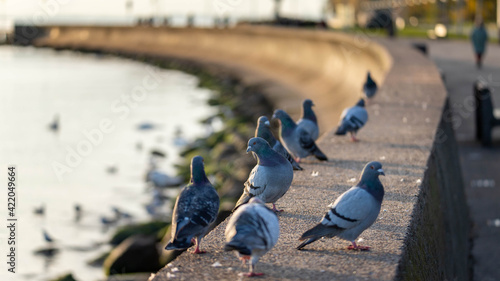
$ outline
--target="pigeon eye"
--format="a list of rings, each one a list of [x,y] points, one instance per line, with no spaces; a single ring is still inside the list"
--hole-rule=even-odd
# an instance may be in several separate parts
[[[374,166],[370,166],[370,167],[373,171],[374,167]]]
[[[253,145],[256,145],[256,142],[253,142]]]

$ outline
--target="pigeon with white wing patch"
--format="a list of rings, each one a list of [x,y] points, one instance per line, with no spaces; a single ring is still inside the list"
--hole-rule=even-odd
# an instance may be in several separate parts
[[[325,214],[320,223],[304,233],[299,240],[303,242],[296,248],[300,250],[307,245],[324,237],[331,238],[336,236],[345,240],[351,241],[352,245],[347,249],[360,250],[369,250],[369,247],[357,245],[355,239],[365,230],[373,224],[376,220],[380,211],[385,189],[379,179],[379,175],[385,175],[381,163],[375,161],[367,164],[364,168],[361,174],[360,181],[353,187],[341,195],[334,203],[329,206],[330,210]]]
[[[315,141],[318,139],[319,135],[319,129],[316,116],[313,110],[312,111],[312,106],[314,106],[314,104],[311,99],[306,99],[303,103],[303,108],[302,115],[301,119],[298,120],[297,125],[297,126],[301,127],[306,130]]]
[[[244,184],[244,190],[233,211],[249,201],[253,197],[257,197],[266,203],[272,203],[273,207],[273,211],[281,211],[276,209],[275,202],[283,196],[288,191],[293,179],[293,169],[291,164],[282,156],[271,148],[267,141],[259,137],[253,137],[248,142],[247,153],[251,151],[257,155],[257,164],[252,170],[247,181]]]
[[[266,116],[259,117],[257,127],[255,133],[255,137],[260,137],[266,140],[273,149],[285,158],[291,163],[294,170],[303,170],[303,169],[288,152],[285,148],[280,142],[280,141],[275,138],[272,132],[270,126],[270,122]]]
[[[292,118],[284,111],[279,109],[274,112],[273,117],[280,120],[280,138],[283,144],[290,154],[291,154],[295,157],[296,161],[300,163],[300,159],[312,155],[323,162],[328,160],[326,156],[317,146],[314,140],[306,130],[296,125]]]
[[[226,251],[237,251],[239,258],[244,262],[248,259],[250,265],[249,272],[243,275],[250,277],[263,275],[263,273],[258,273],[254,272],[255,266],[260,258],[275,246],[278,240],[280,232],[278,219],[275,213],[264,205],[264,203],[258,198],[254,197],[246,204],[237,210],[230,219],[225,231],[226,243],[224,249]]]
[[[348,131],[351,136],[351,140],[354,142],[359,140],[356,137],[356,132],[365,125],[368,120],[368,114],[365,108],[365,103],[364,99],[360,99],[356,105],[352,107],[344,109],[340,117],[340,123],[335,134],[338,135],[345,135]]]
[[[216,220],[219,208],[219,197],[216,191],[208,179],[205,173],[203,159],[201,156],[194,156],[191,162],[191,176],[190,183],[183,188],[175,203],[172,220],[172,238],[166,247],[167,250],[180,250],[189,248],[193,243],[197,244],[193,254],[205,253],[199,249],[201,240],[209,230],[212,223]]]

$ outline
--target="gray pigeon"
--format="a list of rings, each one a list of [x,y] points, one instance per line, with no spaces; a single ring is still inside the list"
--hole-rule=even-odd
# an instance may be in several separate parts
[[[290,154],[294,156],[297,162],[300,162],[300,159],[306,157],[310,155],[314,155],[318,159],[324,161],[328,160],[324,153],[317,147],[314,141],[310,135],[304,128],[298,127],[288,114],[284,111],[279,109],[274,112],[273,117],[280,120],[280,137],[281,141]]]
[[[225,252],[234,250],[238,252],[238,257],[244,262],[248,259],[250,265],[249,272],[243,275],[250,277],[263,275],[263,273],[254,273],[255,267],[260,257],[267,253],[270,249],[274,247],[278,240],[280,232],[278,219],[275,213],[264,205],[260,199],[253,197],[248,203],[237,210],[233,215],[229,221],[225,231],[226,243],[224,248]]]
[[[347,249],[360,250],[369,250],[369,247],[357,245],[355,240],[360,234],[374,223],[379,214],[384,194],[384,188],[378,177],[384,174],[381,163],[377,162],[370,162],[364,168],[361,174],[360,181],[353,187],[341,195],[334,203],[330,205],[330,209],[324,216],[319,224],[302,234],[299,240],[305,240],[296,248],[300,250],[305,246],[323,237],[331,238],[335,236],[345,240],[351,241],[352,245]]]
[[[335,133],[337,135],[344,135],[348,132],[350,133],[352,141],[358,141],[356,134],[359,129],[364,126],[368,119],[368,114],[365,108],[365,104],[364,99],[360,99],[356,105],[352,107],[344,109],[340,117],[339,127]]]
[[[288,191],[293,179],[293,169],[291,164],[282,156],[271,148],[269,144],[263,139],[259,137],[253,137],[248,142],[247,153],[253,151],[257,156],[257,165],[253,168],[245,185],[244,190],[233,211],[249,201],[253,197],[257,197],[266,203],[272,203],[273,207],[273,211],[278,212],[283,210],[276,209],[275,202],[283,196]]]
[[[183,188],[175,203],[172,220],[172,238],[166,247],[167,250],[180,250],[189,248],[194,242],[197,248],[192,252],[196,254],[205,252],[200,250],[199,247],[201,240],[209,230],[212,223],[216,220],[219,208],[219,197],[216,191],[206,176],[204,169],[203,157],[199,156],[194,156],[191,162],[191,178],[189,184]]]
[[[258,124],[255,133],[255,137],[260,137],[266,140],[273,149],[287,159],[291,163],[294,170],[304,170],[294,159],[283,146],[280,141],[275,138],[271,130],[269,121],[266,116],[261,116],[258,120]]]
[[[369,70],[367,73],[367,77],[366,81],[363,86],[363,91],[366,97],[369,98],[369,99],[374,97],[377,92],[378,88],[376,82],[372,79]]]
[[[306,99],[303,103],[303,107],[302,118],[298,120],[297,125],[297,126],[301,127],[306,130],[315,141],[318,139],[319,135],[319,129],[316,116],[313,110],[312,111],[312,106],[314,106],[314,104],[311,99]]]

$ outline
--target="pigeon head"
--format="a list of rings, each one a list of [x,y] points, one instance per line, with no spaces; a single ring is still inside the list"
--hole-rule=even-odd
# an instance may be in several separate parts
[[[258,123],[260,125],[270,126],[270,123],[267,117],[265,116],[261,116],[260,118],[259,116]]]
[[[309,99],[305,99],[303,103],[303,118],[308,119],[314,122],[317,122],[316,116],[312,109],[312,106],[314,106],[314,103]]]
[[[271,149],[267,141],[266,142],[263,138],[257,137],[253,137],[255,138],[251,138],[248,142],[247,153],[251,151],[256,152],[254,153],[259,154],[266,150],[267,148]]]
[[[375,84],[373,79],[372,79],[370,71],[368,71],[367,74],[367,78],[366,80],[367,84],[371,85]]]
[[[313,100],[307,99],[305,101],[304,99],[303,106],[305,108],[310,108],[315,105],[314,104],[312,101]]]
[[[269,121],[266,116],[261,116],[258,120],[258,125],[256,129],[255,137],[260,137],[267,141],[270,145],[271,146],[275,145],[276,141],[276,140],[270,129]]]
[[[357,103],[356,106],[365,107],[365,101],[362,97]]]
[[[285,136],[291,133],[296,126],[296,125],[292,118],[284,111],[280,109],[276,109],[273,115],[273,118],[279,119],[281,124],[280,128],[281,136]]]
[[[375,161],[367,163],[361,174],[361,178],[358,186],[365,188],[377,199],[382,202],[384,191],[383,186],[379,179],[379,175],[385,175],[384,171],[380,162]]]
[[[257,156],[258,161],[258,165],[265,166],[273,166],[281,164],[288,161],[272,149],[267,141],[262,138],[258,137],[254,137],[249,140],[248,143],[247,153],[251,151],[255,153]]]
[[[379,175],[383,175],[385,176],[384,170],[382,169],[382,165],[380,162],[374,161],[367,164],[366,164],[361,174],[361,180],[366,179],[366,180],[379,178],[378,177]]]
[[[204,161],[202,157],[200,156],[196,156],[192,158],[191,163],[191,178],[190,182],[194,184],[202,184],[210,181],[208,179],[206,176],[204,168]]]

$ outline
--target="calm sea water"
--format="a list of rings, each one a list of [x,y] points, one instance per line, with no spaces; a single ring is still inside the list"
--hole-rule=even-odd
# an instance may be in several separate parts
[[[101,216],[113,217],[112,207],[117,207],[133,215],[133,221],[145,221],[150,218],[144,207],[151,199],[151,192],[145,189],[144,177],[151,149],[158,149],[166,152],[169,156],[159,164],[161,169],[173,174],[172,164],[178,160],[179,147],[175,146],[176,132],[180,128],[185,139],[189,140],[206,133],[206,128],[198,121],[212,114],[214,109],[207,106],[206,101],[211,94],[208,90],[197,88],[197,78],[180,72],[164,70],[133,61],[110,57],[40,49],[0,46],[0,280],[47,280],[71,271],[78,280],[97,280],[103,276],[102,269],[86,266],[87,261],[108,250],[110,246],[98,244],[109,240],[113,230],[104,231],[100,221]],[[16,192],[17,242],[17,257],[16,274],[7,273],[8,236],[7,221],[7,165],[15,165],[18,171]],[[43,228],[57,241],[53,244],[62,251],[52,260],[34,255],[33,251],[48,246],[42,235]],[[82,220],[74,222],[74,204],[81,204],[83,211]],[[59,130],[56,134],[48,128],[55,116],[59,116]],[[36,215],[33,210],[45,204],[45,216]],[[153,125],[151,130],[138,130],[140,125]],[[108,173],[111,168],[116,173]]]

